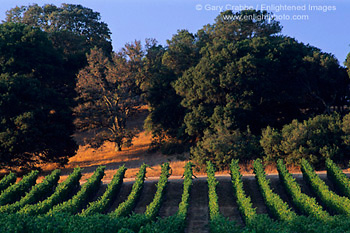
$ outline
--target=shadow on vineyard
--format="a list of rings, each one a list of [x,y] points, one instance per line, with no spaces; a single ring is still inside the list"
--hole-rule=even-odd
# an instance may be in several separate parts
[[[182,179],[169,179],[171,168],[168,163],[161,164],[161,174],[157,180],[147,180],[146,175],[150,168],[145,164],[141,165],[134,181],[125,181],[125,175],[128,168],[123,166],[119,167],[108,185],[101,182],[105,172],[105,166],[98,167],[90,178],[82,184],[78,183],[82,176],[81,169],[75,168],[65,181],[58,183],[60,171],[56,170],[50,174],[41,182],[36,182],[39,173],[33,171],[24,176],[22,180],[16,183],[16,175],[11,173],[0,180],[0,232],[37,232],[42,230],[44,225],[46,232],[219,232],[314,232],[315,228],[320,232],[345,232],[349,226],[350,204],[350,178],[329,158],[326,162],[327,174],[318,174],[305,159],[302,163],[303,176],[290,174],[282,160],[278,161],[278,175],[266,175],[261,160],[254,160],[254,175],[242,176],[236,159],[231,162],[230,175],[215,175],[215,168],[209,161],[207,165],[207,176],[197,177],[193,175],[193,164],[188,162]]]

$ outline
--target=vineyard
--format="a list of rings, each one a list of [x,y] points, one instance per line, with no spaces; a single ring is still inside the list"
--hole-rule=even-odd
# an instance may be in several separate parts
[[[34,171],[25,175],[18,183],[14,173],[7,174],[0,182],[0,232],[221,232],[348,232],[350,228],[350,180],[332,160],[326,160],[327,176],[318,175],[306,160],[301,161],[302,176],[290,174],[282,160],[277,161],[278,176],[266,175],[262,161],[258,158],[254,163],[254,176],[241,176],[238,160],[232,160],[230,167],[230,176],[215,176],[215,167],[207,161],[207,176],[198,178],[193,175],[193,164],[187,162],[183,179],[169,179],[172,171],[168,163],[161,164],[161,175],[157,181],[146,180],[148,165],[142,164],[134,182],[122,182],[127,168],[121,165],[108,185],[102,183],[105,167],[99,166],[85,184],[79,185],[83,170],[76,168],[65,181],[59,183],[60,170],[55,170],[40,183],[36,183],[38,172]]]

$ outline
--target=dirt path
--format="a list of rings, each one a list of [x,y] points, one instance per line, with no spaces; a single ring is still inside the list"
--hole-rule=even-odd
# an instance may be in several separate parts
[[[93,195],[93,197],[89,199],[87,203],[83,206],[82,210],[86,209],[88,205],[90,202],[94,202],[98,200],[98,198],[102,196],[105,192],[107,188],[107,185],[105,184],[101,184],[98,191],[94,194],[96,195]]]
[[[221,213],[224,217],[228,217],[229,219],[234,221],[241,225],[243,225],[244,224],[239,212],[238,206],[236,202],[235,198],[233,195],[233,189],[231,179],[231,177],[227,176],[223,176],[221,177],[217,177],[217,181],[219,182],[216,188],[217,193],[218,197],[219,209]]]
[[[141,195],[134,209],[134,212],[137,213],[141,214],[145,212],[146,208],[147,205],[152,202],[153,199],[156,192],[157,186],[156,188],[157,181],[145,181],[144,184]]]
[[[208,201],[208,188],[205,176],[204,178],[198,178],[193,180],[192,188],[190,194],[190,199],[188,215],[187,219],[188,223],[186,230],[185,228],[185,233],[202,233],[209,232],[209,228],[208,224],[209,224]]]
[[[113,212],[119,205],[121,203],[125,201],[130,193],[132,188],[132,186],[134,182],[123,182],[123,183],[119,192],[116,198],[116,199],[107,212],[108,213]]]
[[[209,201],[208,194],[207,177],[199,177],[193,180],[193,184],[190,195],[190,200],[185,233],[209,232],[209,216],[208,207]],[[233,190],[230,176],[220,176],[216,176],[218,181],[217,190],[220,211],[223,216],[244,226],[236,201],[233,196]],[[163,218],[174,215],[178,209],[183,190],[183,180],[178,177],[174,177],[170,179],[166,188],[164,200],[160,209],[159,216]],[[268,212],[262,196],[259,190],[254,176],[250,175],[246,175],[242,177],[244,190],[250,196],[253,207],[255,207],[258,214],[267,214]],[[144,213],[146,207],[153,199],[155,193],[158,180],[153,179],[145,181],[143,190],[134,210],[135,213]],[[298,212],[294,207],[282,184],[280,183],[278,175],[267,175],[267,179],[269,179],[271,188],[295,211]],[[116,199],[107,212],[111,212],[115,210],[121,202],[125,201],[130,193],[134,181],[125,180]],[[302,192],[314,198],[313,192],[303,179],[302,174],[293,174],[293,176],[301,187]],[[91,202],[96,200],[107,190],[107,185],[103,183]],[[326,175],[319,175],[332,190],[334,188],[332,183],[327,179]]]
[[[327,206],[323,204],[320,200],[315,194],[303,178],[303,175],[301,174],[293,174],[293,176],[296,180],[297,182],[300,186],[301,187],[301,191],[311,197],[317,198],[316,199],[317,203],[323,207],[323,209],[330,213],[332,215],[336,214],[328,208],[327,207]],[[330,181],[326,181],[327,184]],[[321,176],[322,176],[322,174],[318,174]],[[327,179],[326,177],[323,178]]]
[[[164,217],[168,217],[174,215],[178,209],[178,206],[181,201],[182,194],[183,190],[183,180],[178,179],[180,180],[169,180],[169,181],[166,187],[165,196],[164,200],[162,204],[159,212],[159,216]]]
[[[253,206],[254,207],[256,208],[256,212],[259,214],[267,213],[267,209],[265,204],[264,201],[263,197],[260,192],[256,181],[254,176],[243,176],[242,180],[243,182],[243,187],[245,191],[246,194],[250,196]]]
[[[327,178],[327,174],[319,174],[319,177],[324,181],[331,191],[332,191],[338,194],[339,195],[336,189],[331,181]]]
[[[314,193],[313,192],[307,184],[303,178],[303,175],[301,174],[293,174],[293,176],[301,188],[301,192],[302,192],[309,196],[314,197],[315,197]]]
[[[283,201],[287,203],[290,208],[294,211],[299,214],[299,212],[295,207],[292,202],[292,201],[289,197],[285,189],[279,179],[279,176],[277,175],[269,175],[265,176],[270,180],[270,187],[272,188],[273,192],[279,195]]]

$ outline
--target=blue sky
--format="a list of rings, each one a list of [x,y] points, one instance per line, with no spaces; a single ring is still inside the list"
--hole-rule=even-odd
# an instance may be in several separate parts
[[[279,0],[281,1],[255,0],[163,0],[82,0],[72,1],[68,0],[64,1],[58,0],[45,1],[41,0],[0,0],[0,19],[5,19],[5,11],[17,5],[28,5],[34,3],[41,5],[49,3],[59,5],[62,3],[68,3],[81,4],[101,13],[102,20],[108,24],[112,34],[112,39],[114,50],[119,50],[125,43],[130,42],[136,39],[142,41],[146,38],[156,38],[162,45],[166,44],[166,40],[171,38],[176,33],[178,29],[187,29],[194,33],[204,25],[209,23],[213,23],[216,16],[220,13],[220,9],[226,9],[230,8],[235,9],[241,7],[252,7],[259,10],[264,9],[270,9],[280,20],[283,27],[282,34],[296,38],[298,41],[318,47],[323,51],[334,54],[342,65],[347,55],[350,51],[350,22],[349,18],[350,14],[350,1],[346,0]]]

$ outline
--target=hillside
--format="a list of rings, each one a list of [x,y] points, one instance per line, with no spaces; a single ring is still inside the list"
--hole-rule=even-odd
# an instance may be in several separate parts
[[[148,149],[151,142],[151,134],[147,133],[143,128],[143,123],[148,113],[147,107],[142,107],[137,115],[128,123],[128,127],[133,128],[138,130],[138,135],[134,138],[132,147],[124,148],[119,152],[115,152],[113,143],[107,141],[104,145],[97,149],[93,149],[84,143],[84,137],[91,137],[94,133],[78,133],[75,135],[75,139],[79,145],[79,148],[76,155],[70,158],[68,163],[62,171],[63,177],[70,173],[74,167],[79,166],[84,169],[82,179],[83,183],[87,178],[91,176],[96,167],[102,165],[106,165],[106,174],[103,180],[105,182],[109,182],[112,178],[119,166],[124,164],[128,169],[126,173],[126,178],[134,178],[139,169],[140,165],[144,163],[148,164],[152,168],[147,171],[147,177],[159,177],[160,173],[160,163],[169,162],[174,176],[182,176],[183,174],[185,163],[189,160],[180,160],[178,155],[164,155],[159,152],[153,153],[148,153]],[[53,169],[53,165],[44,167],[44,171],[49,171]],[[181,156],[183,159],[184,155]]]

